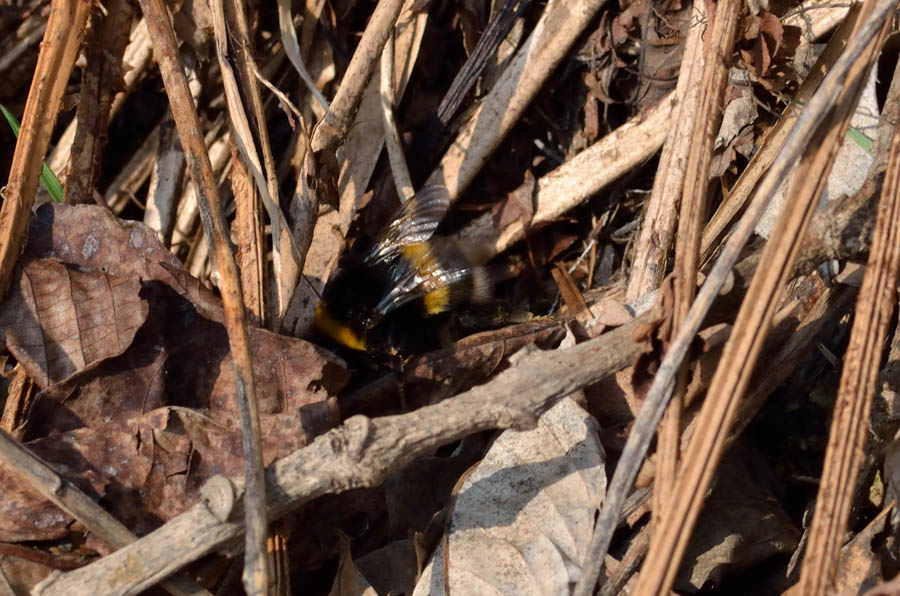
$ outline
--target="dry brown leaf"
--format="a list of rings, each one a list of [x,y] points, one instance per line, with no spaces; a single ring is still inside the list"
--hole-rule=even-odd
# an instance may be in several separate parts
[[[628,3],[627,8],[614,18],[610,26],[614,45],[620,45],[627,41],[629,32],[634,26],[634,21],[644,16],[647,11],[647,5],[642,0],[636,0]]]
[[[800,533],[776,503],[758,469],[746,463],[755,461],[753,455],[746,450],[736,449],[720,466],[719,479],[708,500],[684,558],[685,563],[675,584],[676,588],[693,592],[705,585],[720,585],[725,578],[733,577],[775,555],[792,553],[799,543]]]
[[[30,377],[42,388],[65,379],[76,372],[93,366],[105,359],[120,355],[131,343],[136,332],[146,319],[148,310],[147,303],[139,298],[140,280],[136,275],[113,276],[100,272],[79,271],[55,259],[39,259],[28,262],[16,277],[8,297],[0,308],[0,335],[10,351],[26,369]]]
[[[669,341],[672,330],[674,299],[674,277],[670,275],[664,279],[658,295],[652,307],[650,321],[641,324],[635,331],[633,337],[636,342],[648,342],[648,350],[640,356],[632,368],[631,390],[627,393],[633,394],[638,401],[642,400],[652,381]]]
[[[411,540],[405,539],[390,543],[379,549],[360,558],[356,563],[358,569],[374,587],[378,594],[411,594],[414,589],[417,569],[415,548]]]
[[[800,30],[796,27],[783,25],[778,17],[770,12],[763,10],[757,15],[749,15],[745,20],[741,55],[743,60],[751,69],[759,81],[770,90],[782,90],[786,83],[795,80],[790,63],[800,40]]]
[[[590,310],[595,320],[600,324],[611,327],[624,325],[634,319],[634,315],[619,301],[611,298],[602,298],[600,301],[590,306]]]
[[[28,246],[19,267],[19,283],[10,291],[0,318],[7,342],[30,376],[45,381],[26,418],[24,432],[30,447],[91,493],[107,499],[116,516],[138,534],[146,533],[195,502],[199,485],[214,474],[240,475],[242,468],[236,389],[219,300],[190,276],[145,225],[118,221],[105,210],[91,206],[45,205],[33,219]],[[340,421],[335,396],[348,377],[342,363],[312,343],[258,329],[249,330],[266,462],[288,454]],[[37,540],[62,537],[71,519],[13,480],[12,472],[0,468],[3,486],[13,486],[0,506],[0,539]]]
[[[493,224],[498,231],[502,231],[510,225],[519,221],[527,230],[534,214],[534,194],[536,186],[536,181],[530,170],[526,170],[522,184],[508,194],[506,199],[494,206],[493,211]]]
[[[165,407],[126,420],[100,423],[29,442],[28,447],[89,493],[103,499],[116,517],[137,534],[145,534],[183,511],[197,500],[199,487],[214,474],[234,476],[242,473],[241,431],[235,413],[231,412]],[[8,488],[0,505],[0,540],[12,542],[57,539],[65,536],[72,519],[15,479],[16,474],[0,463],[0,482]],[[298,430],[305,422],[302,412],[261,415],[261,423],[264,460],[267,464],[306,444],[308,440]]]
[[[843,596],[859,594],[868,587],[883,579],[883,571],[880,557],[874,551],[872,542],[885,531],[885,523],[891,508],[886,508],[862,530],[858,533],[842,548],[835,576],[834,593]]]

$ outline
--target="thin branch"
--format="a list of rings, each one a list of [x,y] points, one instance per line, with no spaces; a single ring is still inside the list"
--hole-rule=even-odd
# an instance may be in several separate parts
[[[717,4],[706,34],[705,54],[696,99],[696,109],[688,122],[692,124],[679,213],[675,255],[675,295],[671,327],[677,329],[683,322],[695,297],[700,263],[700,241],[708,206],[709,168],[722,115],[723,100],[738,22],[743,4],[740,0],[723,0]],[[654,494],[653,518],[655,527],[659,528],[668,511],[669,500],[672,498],[679,466],[679,443],[683,402],[687,381],[687,367],[683,367],[676,382],[675,391],[658,432],[656,490]]]
[[[651,194],[645,206],[640,234],[634,248],[635,254],[626,292],[626,300],[633,300],[659,287],[667,271],[667,263],[671,253],[675,235],[677,212],[675,208],[682,196],[685,174],[685,166],[690,150],[690,134],[697,97],[701,87],[699,83],[705,61],[702,39],[705,28],[697,26],[689,28],[677,86],[674,93],[678,100],[673,112],[675,116],[666,120],[669,127],[654,180]],[[704,3],[693,3],[691,21],[706,21],[706,12]]]
[[[868,428],[868,421],[888,325],[896,303],[895,289],[900,261],[900,126],[894,130],[889,160],[880,202],[876,210],[877,218],[870,254],[858,300],[840,383],[814,514],[797,590],[802,594],[821,595],[832,587],[861,467]],[[900,69],[895,69],[893,88],[897,86]]]
[[[456,75],[437,108],[438,121],[445,126],[451,121],[458,111],[463,101],[487,65],[489,60],[497,51],[516,21],[530,4],[530,0],[504,0],[503,4],[497,8],[495,14],[479,38],[472,52]]]
[[[5,295],[12,276],[15,264],[22,249],[28,222],[30,218],[43,162],[68,80],[78,53],[92,3],[80,0],[53,0],[49,17],[28,96],[7,184],[3,193],[4,200],[0,212],[0,296]]]
[[[46,499],[83,524],[86,529],[108,545],[113,551],[134,542],[138,538],[121,523],[76,486],[57,473],[53,468],[5,432],[0,430],[0,458],[35,490]],[[175,596],[191,594],[197,596],[210,594],[186,576],[176,576],[163,582],[161,586]]]
[[[311,142],[312,152],[317,152],[329,147],[335,147],[342,142],[355,116],[365,89],[378,61],[385,43],[395,24],[404,0],[379,0],[360,41],[351,59],[337,92],[326,113],[315,128]]]
[[[576,596],[589,596],[598,581],[603,562],[615,529],[620,510],[649,446],[650,441],[666,406],[673,387],[673,380],[697,331],[733,267],[776,188],[811,139],[823,115],[828,112],[841,91],[844,79],[853,64],[866,48],[866,40],[874,36],[893,7],[892,0],[882,0],[873,18],[867,21],[859,35],[851,41],[805,109],[798,118],[779,156],[760,184],[754,197],[725,246],[719,258],[707,277],[685,321],[669,348],[653,381],[627,441],[596,522],[589,563],[575,590]]]
[[[197,193],[202,221],[221,276],[220,288],[224,305],[225,321],[233,361],[240,416],[248,498],[249,503],[266,503],[261,449],[259,444],[260,426],[247,326],[238,272],[231,249],[217,186],[195,108],[193,104],[167,9],[162,0],[140,0],[141,7],[147,20],[156,57]],[[246,513],[248,528],[245,557],[245,586],[252,596],[256,596],[251,586],[268,586],[267,560],[265,547],[267,527],[265,507],[248,507]]]
[[[633,329],[645,319],[637,319],[624,326],[572,348],[523,354],[511,367],[488,382],[438,404],[401,415],[371,419],[361,416],[350,417],[343,425],[319,437],[308,446],[274,463],[267,472],[270,517],[275,520],[320,495],[380,485],[389,474],[439,447],[473,433],[496,428],[532,428],[540,415],[565,395],[601,379],[631,363],[644,347],[632,340]],[[215,477],[202,489],[206,499],[140,540],[89,565],[47,580],[42,596],[95,596],[99,594],[138,594],[181,567],[239,538],[244,529],[241,521],[242,479]]]

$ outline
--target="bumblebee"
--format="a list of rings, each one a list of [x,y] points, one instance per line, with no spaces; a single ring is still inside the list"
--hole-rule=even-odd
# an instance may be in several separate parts
[[[439,344],[440,329],[451,311],[462,305],[485,302],[491,298],[492,283],[485,267],[475,263],[476,255],[451,239],[433,234],[449,208],[449,193],[443,185],[425,187],[400,207],[391,221],[384,227],[370,247],[359,250],[351,250],[341,258],[336,271],[326,285],[316,311],[316,328],[322,334],[346,348],[373,353],[409,353]]]

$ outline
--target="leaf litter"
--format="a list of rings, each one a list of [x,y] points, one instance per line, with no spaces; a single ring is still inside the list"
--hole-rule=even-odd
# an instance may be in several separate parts
[[[254,50],[263,76],[299,105],[303,121],[263,91],[280,201],[289,225],[304,214],[302,180],[317,197],[318,221],[290,312],[264,313],[250,335],[265,465],[281,460],[354,415],[384,416],[426,407],[515,370],[515,352],[562,349],[623,328],[631,332],[632,366],[613,371],[574,400],[563,399],[530,430],[472,434],[390,474],[381,487],[324,496],[279,521],[277,536],[286,537],[277,593],[439,593],[447,587],[468,593],[568,594],[588,562],[593,520],[632,423],[667,345],[672,318],[665,285],[654,316],[625,299],[645,204],[653,189],[655,158],[673,119],[651,119],[672,100],[688,33],[695,26],[690,4],[636,2],[598,7],[482,168],[455,196],[443,233],[488,239],[502,312],[460,321],[461,334],[441,349],[384,365],[291,336],[308,326],[320,290],[344,245],[374,232],[393,209],[393,165],[382,155],[377,66],[344,146],[310,154],[310,130],[323,112],[284,57],[272,8],[251,8]],[[130,44],[122,53],[122,31],[88,35],[84,77],[114,78],[108,89],[86,91],[77,74],[69,83],[53,141],[55,154],[69,155],[77,100],[101,106],[77,138],[98,153],[75,151],[66,188],[86,204],[110,196],[110,205],[44,205],[35,212],[0,311],[0,332],[12,363],[34,396],[12,425],[27,446],[139,536],[151,532],[196,504],[204,482],[217,475],[240,477],[243,470],[236,387],[217,275],[189,178],[163,168],[160,123],[143,117],[167,104],[155,66],[129,59],[149,52],[150,41],[140,37],[139,12],[127,17],[115,7],[114,16],[132,22]],[[779,363],[778,384],[757,373],[753,385],[764,389],[721,465],[673,587],[680,593],[779,593],[797,581],[806,517],[814,506],[835,382],[846,345],[851,292],[833,274],[806,266],[782,297],[776,326],[762,358]],[[414,182],[419,187],[468,120],[505,83],[503,76],[544,16],[557,6],[521,2],[406,2],[395,35],[397,47],[394,114]],[[795,51],[819,25],[794,2],[748,12],[741,18],[709,178],[715,209],[726,201],[806,74]],[[0,461],[0,572],[16,591],[30,590],[51,568],[68,569],[95,561],[110,548],[57,507],[41,498]],[[836,573],[842,593],[861,593],[900,571],[896,515],[884,515],[897,491],[890,453],[871,448]],[[333,99],[371,14],[369,5],[310,1],[293,5],[299,57],[326,98]],[[834,171],[832,223],[808,252],[840,259],[839,267],[865,262],[870,199],[878,190],[877,142]],[[174,8],[177,31],[202,93],[195,96],[207,145],[229,146],[222,77],[215,67],[211,10],[203,1]],[[35,3],[2,14],[0,56],[23,56],[19,61],[0,59],[0,101],[22,114],[47,8]],[[696,340],[687,374],[683,448],[698,429],[693,425],[753,268],[748,269]],[[605,591],[631,584],[652,530],[645,499],[624,512],[607,562]],[[897,55],[887,45],[853,126],[873,141]],[[235,591],[238,562],[225,555],[216,567],[183,561],[209,590]],[[480,68],[457,113],[436,120],[442,97],[467,60]],[[501,5],[518,12],[502,26],[503,40],[488,60],[479,54],[479,42]],[[143,212],[163,200],[158,178],[172,174],[174,232]],[[241,259],[268,281],[280,276],[267,238],[256,258],[240,239]],[[233,144],[214,168],[230,217],[237,208],[228,182],[240,153]],[[891,353],[875,405],[891,413]],[[14,139],[0,130],[0,175],[11,170]],[[620,160],[626,166],[598,182],[586,182],[591,169]],[[653,488],[656,455],[646,459],[636,486]],[[891,443],[897,419],[887,414],[873,444]],[[631,126],[638,130],[627,147],[603,145]],[[883,462],[886,491],[867,490]],[[264,280],[263,302],[283,290]],[[746,263],[758,258],[757,246],[746,249]],[[552,186],[570,176],[573,186]]]
[[[35,216],[19,276],[2,307],[2,327],[9,349],[41,389],[26,419],[28,444],[47,461],[63,464],[96,495],[123,509],[116,516],[141,534],[179,513],[195,500],[201,483],[215,474],[236,475],[241,471],[240,430],[235,423],[236,401],[226,337],[217,298],[188,277],[182,266],[143,224],[122,222],[97,206],[43,206]],[[266,458],[269,463],[305,444],[339,420],[335,397],[345,378],[342,362],[308,342],[257,330],[253,334]],[[71,520],[26,491],[16,495],[7,491],[2,534],[9,541],[43,540],[65,536]],[[0,469],[5,481],[15,486],[9,471]]]

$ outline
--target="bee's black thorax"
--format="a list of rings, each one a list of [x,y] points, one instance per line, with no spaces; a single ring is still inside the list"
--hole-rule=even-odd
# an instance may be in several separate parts
[[[352,251],[342,258],[338,269],[326,285],[316,313],[316,327],[323,335],[348,348],[372,353],[411,352],[436,347],[441,343],[441,328],[448,320],[447,314],[459,305],[483,301],[491,295],[491,284],[484,268],[473,263],[468,251],[453,241],[432,234],[449,205],[449,196],[445,188],[436,186],[424,189],[400,208],[394,220],[387,225],[372,246]]]

